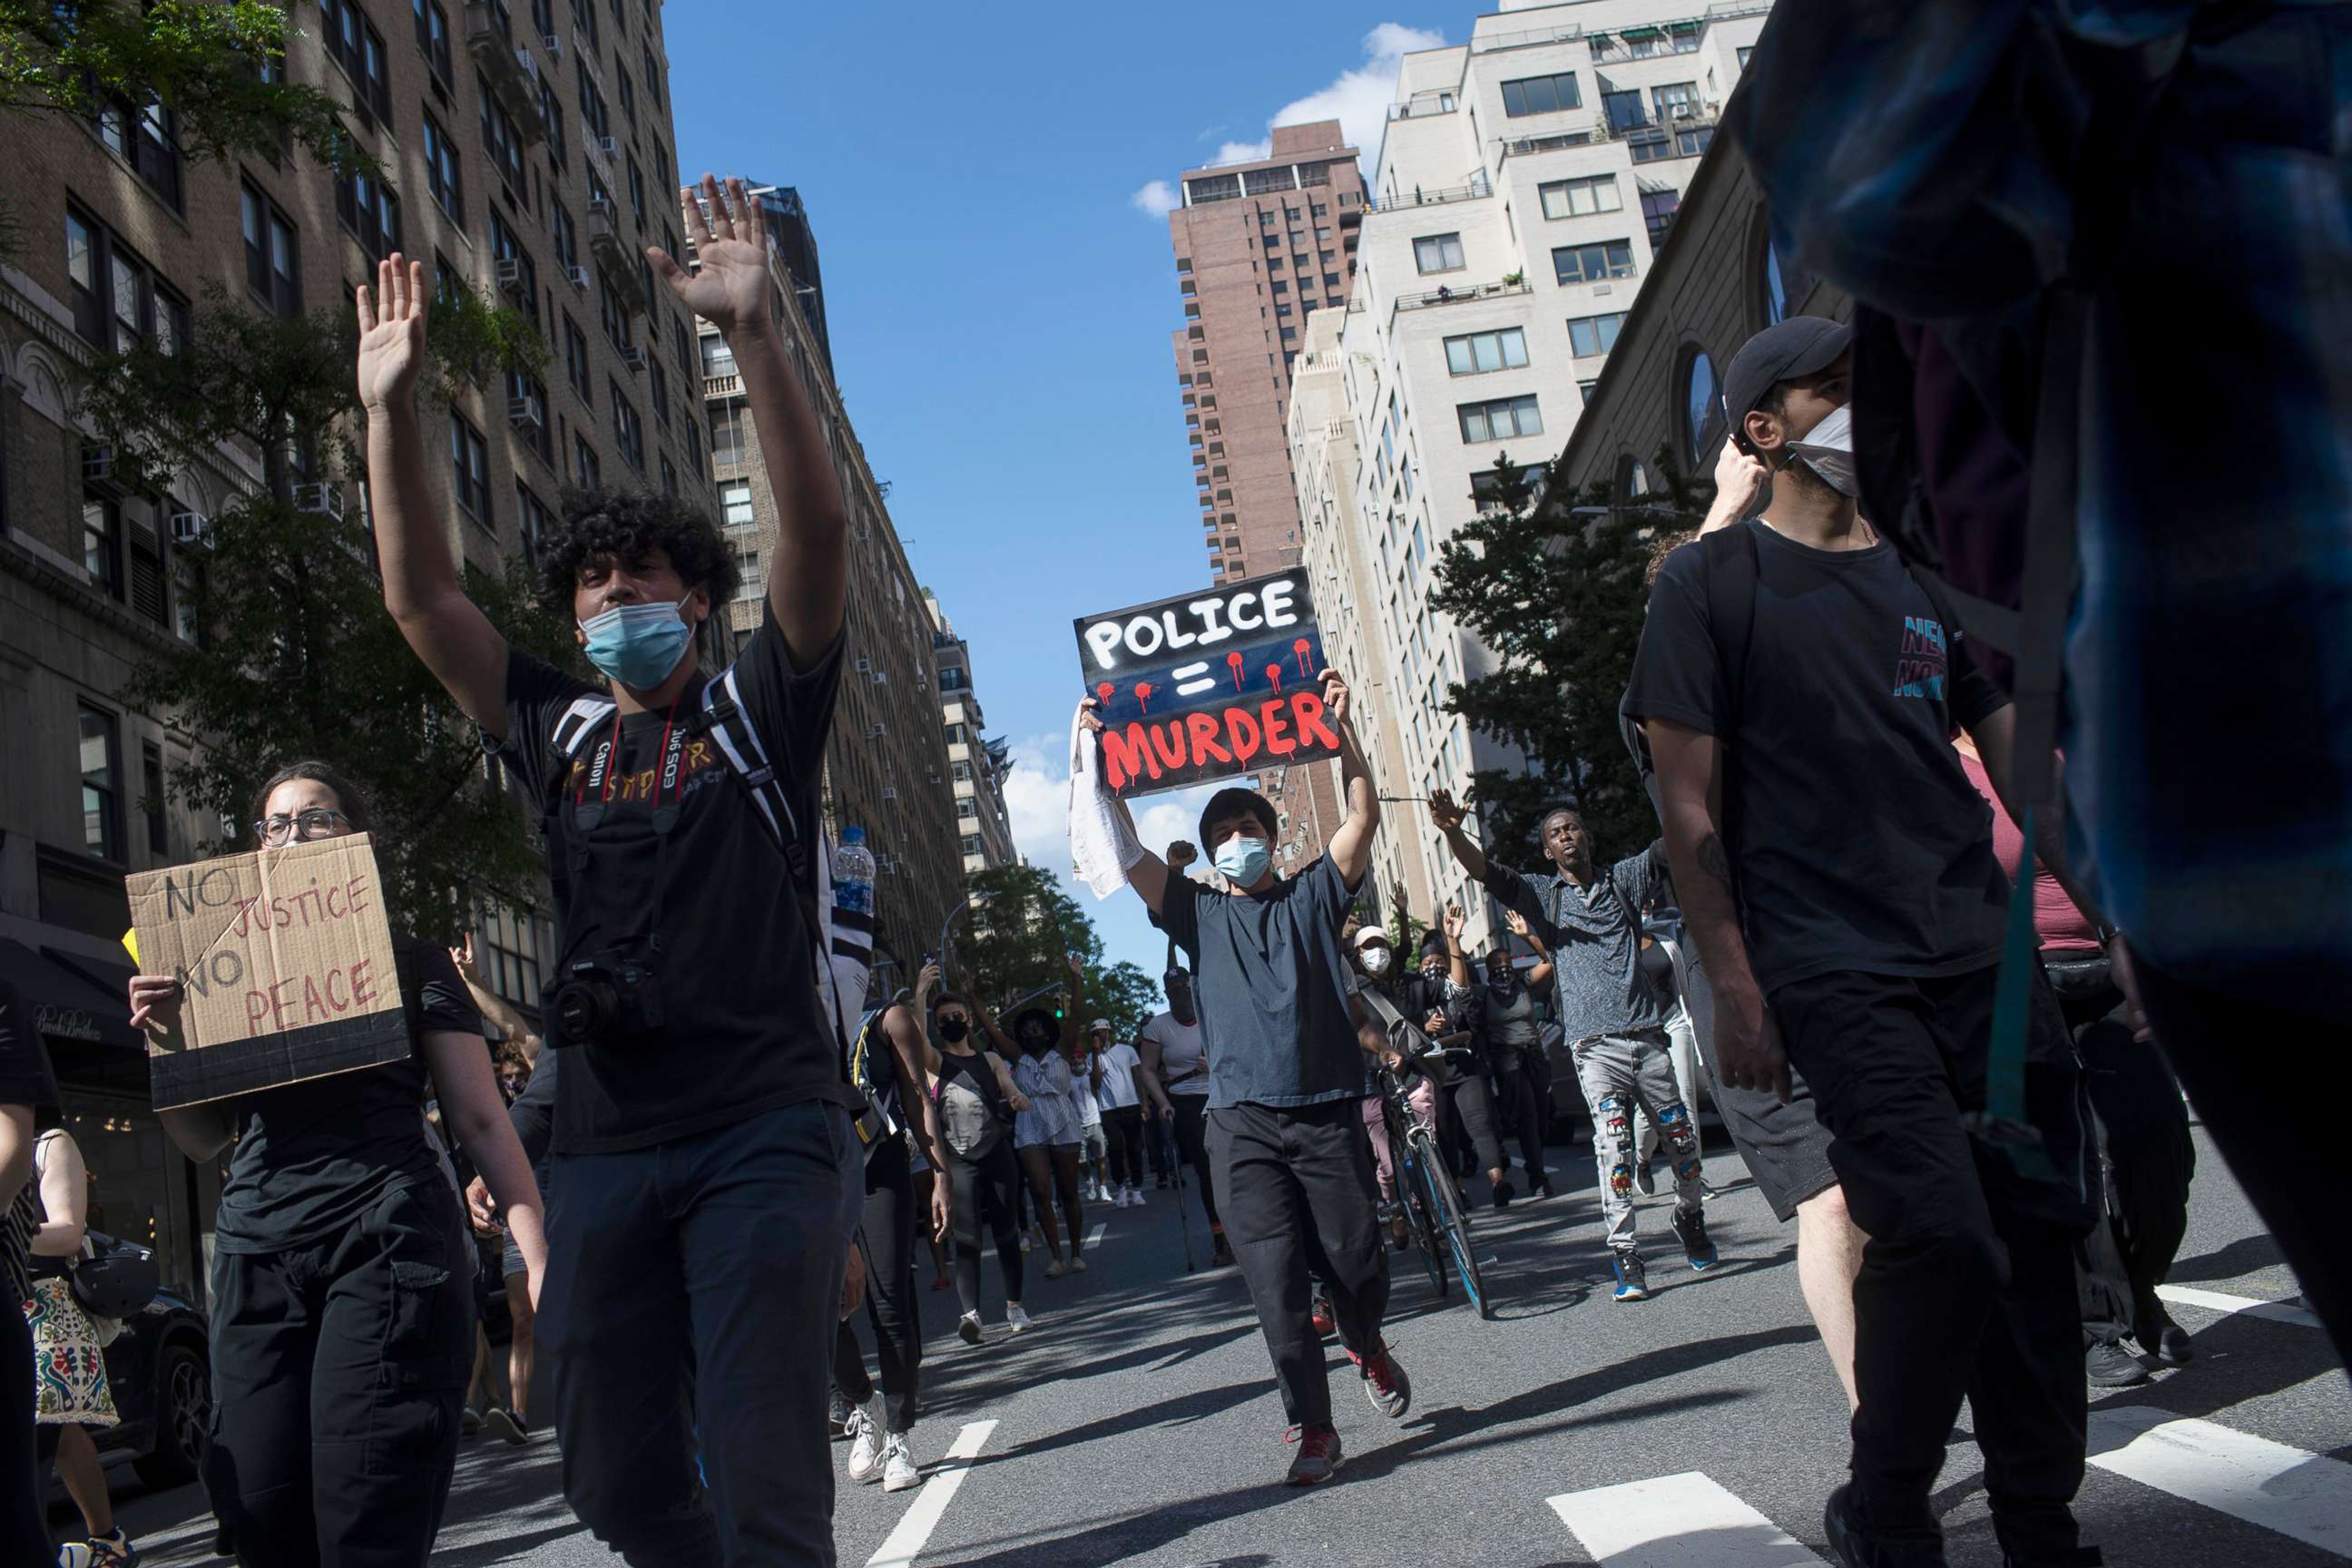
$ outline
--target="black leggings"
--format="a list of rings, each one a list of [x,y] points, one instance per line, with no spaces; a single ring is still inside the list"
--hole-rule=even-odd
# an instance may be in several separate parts
[[[888,1433],[910,1433],[917,1413],[922,1331],[914,1294],[914,1260],[919,1225],[929,1221],[915,1204],[912,1175],[904,1141],[893,1136],[870,1156],[865,1171],[866,1197],[858,1239],[866,1265],[866,1309],[876,1342]],[[837,1330],[835,1384],[853,1404],[862,1405],[873,1395],[874,1385],[851,1322],[844,1319]]]
[[[1524,1054],[1496,1054],[1496,1084],[1500,1090],[1498,1110],[1505,1113],[1503,1119],[1515,1133],[1530,1185],[1548,1184],[1542,1133],[1539,1091],[1531,1060]]]
[[[1140,1190],[1144,1178],[1145,1137],[1144,1109],[1140,1104],[1107,1110],[1103,1114],[1103,1125],[1109,1146],[1109,1167],[1113,1182]]]
[[[981,1262],[980,1228],[984,1207],[1004,1274],[1007,1302],[1022,1300],[1024,1276],[1015,1205],[1022,1183],[1009,1135],[1000,1134],[991,1149],[974,1160],[951,1150],[947,1151],[954,1219],[956,1287],[964,1312],[973,1313],[979,1310]]]
[[[1496,1129],[1493,1092],[1483,1072],[1469,1072],[1451,1087],[1450,1094],[1481,1172],[1493,1172],[1506,1167]]]
[[[1223,1230],[1214,1199],[1208,1156],[1204,1145],[1206,1095],[1172,1094],[1168,1097],[1174,1112],[1173,1127],[1182,1163],[1189,1165],[1196,1174],[1202,1205],[1213,1233]]]
[[[32,1340],[29,1326],[16,1302],[0,1304],[0,1561],[40,1564],[51,1561],[55,1551],[47,1531],[43,1504],[45,1476],[37,1466]]]

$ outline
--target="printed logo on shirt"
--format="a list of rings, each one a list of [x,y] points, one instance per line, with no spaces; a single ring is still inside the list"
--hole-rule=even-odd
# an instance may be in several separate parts
[[[723,763],[723,756],[709,740],[698,738],[688,741],[680,749],[677,763],[678,777],[660,780],[658,764],[617,774],[612,782],[612,804],[643,803],[651,805],[658,793],[661,798],[684,798],[699,786],[704,771]],[[596,771],[603,749],[599,745],[584,748],[585,754],[574,758],[564,787],[567,796],[583,792],[592,799],[601,798],[606,783]]]
[[[1905,617],[1901,648],[1893,686],[1893,696],[1941,700],[1945,696],[1948,658],[1945,629],[1937,618],[1912,616]]]

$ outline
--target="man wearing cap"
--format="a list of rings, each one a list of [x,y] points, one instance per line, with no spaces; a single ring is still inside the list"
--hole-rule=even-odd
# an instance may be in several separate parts
[[[1286,1479],[1297,1486],[1328,1481],[1341,1462],[1322,1342],[1312,1321],[1310,1261],[1328,1289],[1339,1334],[1375,1411],[1394,1421],[1409,1410],[1412,1384],[1381,1332],[1389,1288],[1388,1261],[1374,1219],[1370,1163],[1358,1112],[1362,1074],[1358,1032],[1351,1016],[1339,932],[1368,868],[1381,809],[1351,723],[1349,688],[1334,671],[1318,676],[1328,717],[1339,734],[1347,815],[1321,855],[1288,879],[1276,876],[1271,851],[1278,823],[1272,803],[1253,790],[1228,787],[1214,794],[1201,815],[1202,844],[1225,884],[1215,889],[1171,871],[1191,847],[1171,847],[1170,861],[1141,848],[1124,802],[1097,782],[1087,809],[1109,812],[1123,833],[1118,874],[1195,964],[1195,993],[1209,1071],[1205,1136],[1224,1228],[1252,1297],[1297,1448]],[[1077,716],[1089,745],[1102,725],[1087,698]]]
[[[1678,898],[1713,984],[1716,1071],[1727,1089],[1786,1091],[1792,1064],[1810,1083],[1845,1203],[1868,1239],[1855,1285],[1857,1395],[1849,1483],[1831,1494],[1823,1527],[1836,1562],[1931,1567],[1946,1561],[1929,1498],[1963,1395],[1969,1399],[1997,1533],[2011,1568],[2097,1563],[2079,1543],[2070,1504],[2083,1475],[2085,1407],[2071,1246],[2088,1220],[2075,1076],[2060,1015],[2037,968],[2027,968],[2023,1128],[1964,1130],[1963,1114],[1984,1110],[2008,881],[1994,856],[1988,813],[1947,742],[1956,724],[1970,735],[1999,795],[2009,800],[2014,713],[1901,558],[1857,512],[1847,417],[1847,329],[1798,317],[1749,339],[1725,376],[1731,434],[1770,476],[1764,513],[1673,552],[1660,569],[1625,707],[1648,734]]]
[[[1671,1062],[1666,1003],[1640,969],[1643,911],[1667,879],[1664,847],[1660,842],[1601,871],[1580,812],[1562,806],[1546,815],[1539,831],[1552,874],[1532,879],[1487,857],[1465,831],[1465,812],[1443,788],[1431,789],[1429,811],[1457,862],[1499,902],[1520,915],[1555,964],[1555,1010],[1594,1122],[1594,1147],[1605,1234],[1615,1278],[1614,1300],[1639,1302],[1650,1295],[1636,1238],[1634,1169],[1639,1157],[1631,1122],[1637,1104],[1647,1111],[1671,1150],[1677,1198],[1672,1226],[1695,1272],[1714,1268],[1719,1257],[1706,1230],[1700,1145],[1692,1114],[1681,1097]]]

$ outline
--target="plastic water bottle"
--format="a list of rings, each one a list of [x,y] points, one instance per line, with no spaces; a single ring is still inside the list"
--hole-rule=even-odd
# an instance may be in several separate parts
[[[872,915],[874,909],[875,881],[877,868],[875,858],[865,843],[866,833],[862,827],[854,826],[844,828],[841,842],[833,858],[833,892],[837,910]]]

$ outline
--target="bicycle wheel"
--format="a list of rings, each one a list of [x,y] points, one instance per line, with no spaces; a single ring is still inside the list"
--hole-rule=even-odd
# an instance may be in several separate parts
[[[1462,1281],[1465,1290],[1482,1319],[1492,1319],[1495,1313],[1477,1264],[1465,1209],[1457,1185],[1449,1172],[1424,1161],[1423,1168],[1438,1218],[1438,1229],[1447,1254]]]
[[[1432,1152],[1422,1146],[1417,1131],[1404,1139],[1400,1156],[1402,1168],[1398,1189],[1425,1269],[1433,1289],[1442,1300],[1447,1293],[1447,1273],[1445,1244],[1440,1232],[1438,1216],[1429,1205],[1427,1175]]]

